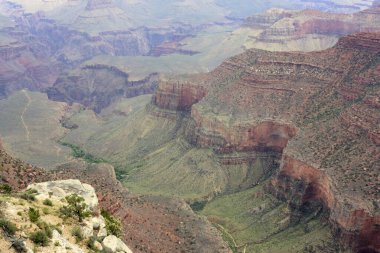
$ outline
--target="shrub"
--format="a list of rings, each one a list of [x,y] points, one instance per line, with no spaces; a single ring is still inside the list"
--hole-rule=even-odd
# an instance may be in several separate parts
[[[51,200],[49,199],[45,199],[43,202],[43,204],[49,206],[53,206],[53,204]]]
[[[73,195],[66,196],[65,199],[67,202],[69,204],[61,208],[60,209],[61,214],[66,217],[77,217],[80,223],[81,222],[82,222],[84,217],[89,217],[91,214],[91,212],[88,208],[87,204],[84,202],[84,198],[76,194],[71,194]]]
[[[12,187],[10,185],[6,184],[0,184],[0,193],[6,194],[10,194],[12,191]]]
[[[3,218],[1,218],[0,221],[0,228],[8,235],[14,235],[17,230],[17,229],[16,225],[9,221]]]
[[[49,239],[45,232],[46,231],[41,230],[39,231],[34,232],[30,235],[30,239],[36,244],[42,246],[47,246],[48,244]]]
[[[28,214],[30,221],[34,223],[38,221],[40,217],[40,215],[39,210],[35,209],[30,207],[28,213]]]
[[[105,210],[101,210],[101,214],[104,218],[105,219],[106,229],[108,233],[116,236],[119,237],[122,235],[122,229],[121,222],[110,214]]]
[[[51,213],[51,212],[48,208],[44,207],[42,210],[42,212],[46,215]]]
[[[71,231],[72,236],[74,236],[76,241],[76,243],[77,243],[83,240],[84,238],[81,228],[79,226],[75,226]]]
[[[45,222],[39,221],[37,224],[38,227],[43,231],[44,231],[48,238],[52,238],[52,228],[53,228],[55,227]]]
[[[38,191],[34,189],[29,189],[25,191],[26,192],[21,193],[20,197],[23,199],[27,200],[28,201],[35,201],[36,199],[35,197],[38,193]]]
[[[96,251],[94,250],[98,250],[95,248],[95,242],[99,239],[95,236],[91,236],[88,240],[87,243],[87,247],[90,249]]]
[[[10,239],[11,243],[11,247],[17,252],[19,253],[23,253],[27,252],[26,243],[25,245],[24,239],[20,237],[21,238],[12,238]]]

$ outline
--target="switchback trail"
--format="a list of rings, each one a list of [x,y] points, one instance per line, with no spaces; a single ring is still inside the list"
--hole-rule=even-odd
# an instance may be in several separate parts
[[[26,124],[24,118],[24,116],[29,107],[31,102],[32,102],[32,100],[29,95],[26,91],[27,90],[22,90],[23,94],[24,94],[28,101],[24,108],[20,117],[21,119],[21,121],[25,129],[26,135],[26,140],[29,141],[30,139],[30,132],[27,125]]]

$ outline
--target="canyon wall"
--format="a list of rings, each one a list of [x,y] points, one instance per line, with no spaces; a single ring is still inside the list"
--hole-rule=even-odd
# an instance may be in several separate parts
[[[172,81],[165,81],[161,80],[159,84],[158,89],[154,96],[152,100],[153,104],[162,109],[178,111],[185,110],[190,110],[192,105],[198,102],[206,95],[206,91],[204,87],[186,82]]]
[[[365,10],[353,14],[333,13],[324,12],[316,10],[310,10],[296,11],[277,9],[271,9],[265,12],[248,18],[245,23],[245,26],[262,30],[256,38],[256,47],[272,50],[291,51],[295,50],[310,51],[314,51],[328,48],[334,45],[339,37],[357,32],[374,32],[379,31],[380,23],[380,9],[377,3],[373,3],[373,6]],[[293,50],[291,45],[296,45]]]
[[[104,108],[108,106],[113,102],[121,98],[128,98],[146,94],[150,94],[154,92],[157,86],[157,74],[152,74],[141,80],[135,81],[129,81],[129,74],[117,68],[106,65],[94,64],[96,65],[88,65],[79,69],[76,73],[61,75],[54,84],[53,86],[47,89],[47,94],[50,100],[61,101],[71,103],[76,102],[94,110],[94,111],[98,113]]]
[[[70,83],[62,84],[66,79],[66,72],[85,70],[81,75],[86,75],[86,69],[81,67],[82,63],[100,55],[117,56],[134,56],[153,55],[158,56],[171,53],[190,54],[194,52],[169,47],[169,51],[165,44],[175,44],[201,28],[197,27],[176,25],[162,28],[151,28],[142,27],[134,29],[120,30],[108,30],[93,34],[82,32],[73,28],[60,24],[56,21],[48,18],[41,12],[31,14],[20,12],[10,12],[15,24],[8,27],[0,27],[0,31],[6,35],[7,40],[0,45],[0,98],[7,97],[12,91],[24,88],[31,90],[45,91],[58,83],[62,88],[70,86]],[[112,1],[89,1],[87,7],[93,11],[100,9],[105,10],[112,8]],[[151,87],[145,87],[139,92],[135,86],[134,92],[129,92],[128,98],[133,93],[139,94],[152,93]],[[88,65],[96,65],[96,60]],[[136,86],[144,80],[132,84]],[[150,80],[152,76],[147,76],[146,80]],[[62,93],[71,93],[69,89]],[[66,97],[59,95],[61,99]],[[72,102],[69,98],[66,102]],[[117,89],[112,91],[118,93]]]
[[[198,75],[186,82],[190,85],[186,90],[184,85],[171,85],[165,82],[160,82],[158,90],[152,103],[161,109],[186,112],[191,104],[190,119],[186,131],[187,140],[193,145],[203,148],[212,148],[216,154],[230,155],[228,162],[220,161],[225,165],[234,164],[247,155],[254,159],[256,152],[274,152],[283,153],[279,170],[274,173],[267,189],[279,198],[288,201],[295,212],[307,212],[320,209],[327,213],[331,225],[343,241],[360,252],[379,252],[379,201],[380,197],[379,172],[380,151],[379,142],[379,128],[380,122],[379,107],[380,33],[360,33],[342,38],[335,47],[324,51],[311,53],[274,53],[257,50],[252,50],[230,59],[207,75]],[[188,96],[181,95],[185,89]],[[196,94],[203,94],[199,98]]]

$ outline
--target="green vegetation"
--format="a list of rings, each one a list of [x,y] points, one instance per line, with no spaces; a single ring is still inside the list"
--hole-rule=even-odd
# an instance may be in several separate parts
[[[35,197],[38,193],[38,191],[34,189],[27,189],[26,191],[21,193],[20,196],[20,198],[24,199],[28,201],[35,201],[36,199]]]
[[[0,193],[6,194],[10,194],[13,190],[11,186],[7,184],[0,184]]]
[[[11,241],[11,247],[18,253],[23,253],[27,252],[27,250],[26,245],[24,241],[26,239],[22,238],[12,238]]]
[[[43,202],[43,204],[49,206],[53,206],[53,204],[51,200],[49,199],[45,199]]]
[[[83,241],[84,237],[81,227],[77,226],[75,226],[71,231],[71,235],[75,237],[76,243]]]
[[[43,93],[24,91],[13,92],[8,98],[0,100],[0,118],[5,120],[0,120],[0,132],[2,139],[7,141],[9,149],[15,157],[34,165],[49,169],[55,168],[59,164],[69,161],[70,149],[60,146],[56,141],[57,133],[62,133],[64,128],[61,125],[59,121],[62,110],[61,104],[54,101],[48,100],[47,95]]]
[[[68,205],[61,207],[60,210],[61,215],[65,217],[70,217],[74,218],[74,217],[78,218],[79,222],[82,222],[84,218],[88,217],[91,215],[91,211],[89,209],[87,205],[84,201],[84,198],[76,194],[72,194],[70,195],[65,197],[66,202],[67,201]]]
[[[53,229],[56,229],[56,226],[54,226],[42,221],[38,221],[37,224],[37,226],[49,237],[47,238],[52,238]]]
[[[194,203],[190,204],[190,208],[191,207],[193,211],[198,212],[202,211],[203,209],[207,203],[207,201],[195,201]]]
[[[92,236],[88,239],[87,243],[87,247],[92,250],[96,251],[98,250],[95,246],[95,242],[99,240],[98,239],[96,236]]]
[[[236,193],[221,196],[206,204],[204,208],[200,213],[207,216],[210,221],[221,231],[223,237],[230,247],[233,252],[244,252],[257,252],[261,253],[268,252],[278,253],[283,252],[300,252],[304,249],[305,245],[319,245],[322,241],[327,242],[332,240],[329,228],[320,221],[318,217],[311,216],[306,220],[296,224],[290,224],[290,211],[285,203],[279,201],[263,190],[263,183],[256,187]]]
[[[213,225],[217,227],[220,232],[221,232],[223,240],[227,243],[229,247],[232,251],[234,253],[239,253],[239,252],[234,239],[226,230],[226,229],[219,224],[214,223]]]
[[[76,145],[65,142],[60,142],[61,145],[68,147],[72,149],[72,156],[76,158],[81,158],[85,160],[86,162],[91,163],[105,163],[106,161],[100,158],[96,158],[96,157],[90,154],[85,152],[83,149]]]
[[[110,234],[114,235],[118,237],[122,236],[122,226],[120,221],[114,217],[109,213],[105,210],[101,210],[101,215],[104,217],[106,225],[107,233]]]
[[[5,218],[0,218],[0,228],[8,235],[14,235],[17,230],[17,228],[15,224],[9,221]]]
[[[47,235],[44,230],[40,230],[35,232],[34,232],[30,234],[30,239],[36,244],[42,246],[47,246],[49,241],[49,239]]]
[[[31,222],[35,223],[39,220],[40,216],[39,210],[32,208],[31,206],[28,211],[28,215]]]

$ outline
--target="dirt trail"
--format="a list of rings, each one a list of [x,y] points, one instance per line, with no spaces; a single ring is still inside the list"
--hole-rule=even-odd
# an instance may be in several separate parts
[[[26,135],[26,140],[29,141],[30,141],[30,132],[27,125],[26,124],[24,118],[24,116],[29,107],[31,102],[32,102],[32,100],[29,95],[26,91],[27,90],[22,90],[23,94],[24,94],[28,101],[20,117],[21,119],[21,121],[25,129]]]

